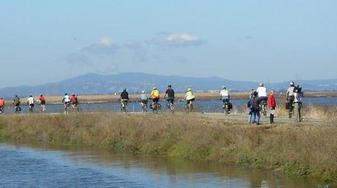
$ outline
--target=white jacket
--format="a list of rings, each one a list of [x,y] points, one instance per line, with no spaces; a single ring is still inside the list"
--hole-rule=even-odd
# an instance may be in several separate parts
[[[195,98],[195,97],[191,91],[187,91],[189,92],[186,92],[185,96],[185,100],[191,100]]]

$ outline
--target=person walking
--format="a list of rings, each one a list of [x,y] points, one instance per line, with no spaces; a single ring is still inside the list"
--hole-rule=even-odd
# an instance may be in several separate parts
[[[274,94],[274,90],[271,90],[269,95],[268,97],[267,104],[269,109],[270,115],[270,124],[273,124],[274,122],[274,118],[276,106],[276,98]]]
[[[255,124],[260,125],[260,110],[258,97],[258,93],[255,91],[252,96],[251,98],[248,102],[247,106],[250,110],[250,114],[249,123],[252,124],[257,123]]]
[[[0,100],[0,114],[4,113],[5,101],[3,97],[1,97]]]
[[[297,85],[294,90],[294,114],[296,118],[295,121],[300,122],[302,121],[302,115],[301,111],[303,106],[302,100],[303,96],[302,87],[299,86],[301,85]]]

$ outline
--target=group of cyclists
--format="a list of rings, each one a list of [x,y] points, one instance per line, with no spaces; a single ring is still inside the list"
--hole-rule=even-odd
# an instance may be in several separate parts
[[[40,94],[37,98],[33,97],[33,95],[29,95],[29,96],[26,101],[26,103],[28,106],[28,112],[32,113],[33,112],[35,111],[35,105],[38,104],[40,105],[40,112],[46,112],[46,99],[44,95]],[[69,110],[71,106],[73,110],[74,111],[79,111],[79,104],[77,95],[74,94],[70,96],[66,93],[62,99],[62,103],[64,104],[64,111],[66,114]],[[16,95],[13,99],[14,113],[18,113],[22,111],[21,105],[21,101],[20,96]],[[0,114],[4,112],[4,108],[6,104],[5,100],[1,96],[0,101]]]
[[[247,108],[249,109],[249,123],[254,124],[260,124],[260,120],[261,114],[267,117],[267,111],[269,111],[270,124],[274,123],[275,110],[276,106],[276,101],[275,92],[271,89],[268,95],[265,84],[260,83],[258,88],[251,90],[247,104]],[[302,121],[302,113],[301,115],[303,91],[301,87],[293,82],[290,82],[289,88],[287,89],[286,96],[286,104],[285,106],[288,111],[289,118],[295,116],[296,121]],[[142,112],[147,112],[149,107],[153,112],[157,112],[161,110],[160,97],[161,97],[159,89],[157,87],[153,87],[149,95],[143,90],[138,97],[138,100],[141,106]],[[79,111],[79,105],[78,96],[74,94],[70,95],[66,92],[62,99],[62,103],[64,104],[64,113],[69,113],[70,108],[74,111]],[[26,102],[28,106],[29,112],[34,112],[35,104],[40,103],[40,112],[46,112],[46,97],[42,94],[36,98],[31,95],[28,97]],[[230,114],[233,107],[231,102],[230,91],[224,85],[219,93],[222,103],[222,108],[224,109],[224,113]],[[164,95],[164,99],[167,103],[167,109],[174,113],[175,107],[175,92],[171,85],[168,85]],[[185,109],[188,113],[193,111],[193,101],[195,101],[195,96],[191,88],[186,88],[184,99],[179,101],[185,101]],[[121,93],[120,96],[121,111],[128,112],[129,94],[125,88]],[[14,111],[17,113],[21,111],[21,102],[19,97],[16,94],[13,100]],[[4,112],[5,100],[0,97],[0,114]]]
[[[248,101],[247,106],[249,110],[249,123],[260,125],[260,121],[261,113],[265,116],[267,116],[267,109],[269,109],[270,124],[274,124],[275,111],[277,103],[274,90],[270,90],[269,96],[267,93],[267,90],[263,83],[260,83],[258,88],[256,90],[252,90]],[[293,115],[295,115],[295,120],[301,123],[302,119],[302,113],[301,115],[303,93],[301,85],[297,85],[292,81],[289,86],[286,93],[286,108],[288,111],[289,118],[292,118]]]
[[[161,96],[160,93],[159,89],[157,87],[153,87],[149,95],[146,94],[144,90],[141,93],[138,98],[138,100],[140,103],[143,112],[147,112],[148,110],[148,106],[153,112],[157,112],[161,109],[161,105],[159,102]],[[166,90],[165,93],[164,98],[167,102],[167,108],[173,113],[175,109],[175,92],[171,85],[168,85]],[[195,100],[195,96],[193,93],[192,88],[188,88],[185,93],[185,97],[184,98],[186,102],[185,108],[187,112],[191,112],[193,109],[193,101]],[[121,111],[126,112],[127,112],[127,107],[129,99],[129,95],[126,89],[124,89],[120,96],[121,107]],[[151,101],[150,105],[149,101]]]

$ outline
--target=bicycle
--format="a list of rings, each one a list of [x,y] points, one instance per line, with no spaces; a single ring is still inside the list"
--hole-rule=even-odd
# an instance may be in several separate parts
[[[64,114],[67,114],[65,115],[69,114],[70,102],[65,102],[64,105]]]
[[[148,101],[146,100],[141,100],[140,103],[142,110],[143,114],[145,112],[147,112],[147,107],[148,109],[147,105]]]
[[[121,102],[121,111],[127,113],[128,111],[128,100],[122,99]]]
[[[187,100],[185,106],[185,111],[188,113],[192,112],[194,107],[193,104],[194,99],[190,100]]]
[[[154,100],[151,104],[150,108],[152,109],[153,113],[158,113],[160,111],[161,107],[161,105],[160,105],[158,100]]]
[[[223,104],[222,108],[223,108],[225,114],[230,114],[232,108],[232,104],[230,103],[229,99],[223,99]]]
[[[168,111],[169,109],[171,113],[174,113],[175,109],[174,103],[174,99],[167,99],[167,105]]]
[[[263,115],[265,118],[267,115],[267,104],[266,100],[262,100],[259,105],[260,109],[260,111]]]

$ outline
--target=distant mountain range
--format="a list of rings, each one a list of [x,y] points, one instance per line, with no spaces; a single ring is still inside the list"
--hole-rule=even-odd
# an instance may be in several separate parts
[[[46,95],[62,95],[66,92],[71,93],[76,93],[81,95],[88,94],[110,94],[120,92],[123,88],[127,88],[130,93],[139,92],[143,90],[149,91],[153,86],[157,86],[160,90],[164,90],[168,84],[171,84],[176,91],[184,91],[187,87],[191,87],[196,91],[200,91],[219,90],[222,86],[226,86],[232,90],[237,91],[246,91],[252,88],[256,88],[259,84],[257,82],[243,81],[233,81],[218,77],[210,77],[206,78],[175,76],[168,76],[140,73],[120,73],[122,74],[109,75],[91,74],[87,74],[69,79],[59,82],[51,83],[35,86],[31,86],[9,87],[0,89],[0,96],[11,97],[16,94],[21,95],[19,96],[36,95],[42,93]],[[337,90],[337,79],[332,79],[330,80],[304,80],[298,81],[307,92],[309,90],[314,91],[330,91]],[[266,83],[267,89],[284,90],[288,87],[289,81],[284,82],[274,83]]]

